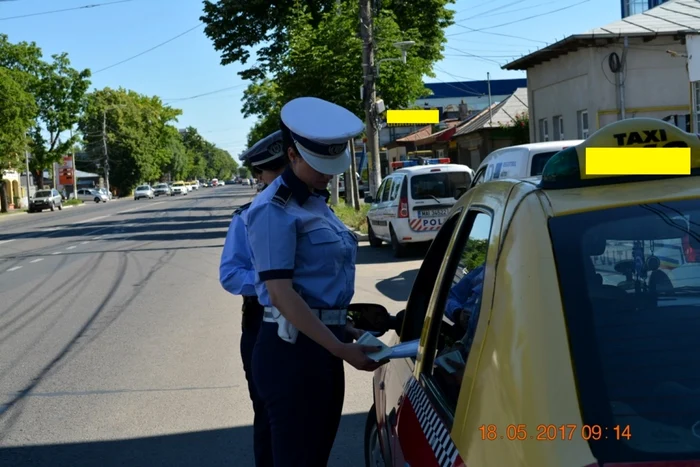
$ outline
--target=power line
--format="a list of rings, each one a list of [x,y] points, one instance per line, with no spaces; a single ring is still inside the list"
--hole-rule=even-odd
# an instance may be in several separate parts
[[[587,3],[591,0],[584,0],[577,3],[553,10],[512,21],[500,24],[478,29],[471,28],[457,23],[456,25],[465,29],[469,31],[458,33],[448,35],[448,37],[462,35],[474,32],[485,32],[489,29],[493,29],[518,23],[528,20],[552,14],[575,7],[584,3]]]
[[[70,11],[85,9],[90,9],[110,5],[135,1],[136,0],[116,0],[114,1],[87,5],[56,10],[47,11],[20,15],[9,17],[0,18],[0,21],[16,19],[38,16]]]
[[[460,19],[459,22],[465,21],[473,18],[486,16],[487,13],[489,13],[500,10],[509,6],[511,6],[517,4],[522,3],[527,0],[516,0],[516,1],[497,7],[485,11],[471,16],[466,18]]]
[[[132,60],[152,51],[177,39],[195,30],[204,24],[201,22],[195,26],[165,41],[144,51],[137,54],[128,58],[96,71],[92,72],[93,75],[112,68]]]
[[[232,86],[220,89],[213,91],[200,94],[192,96],[179,98],[163,99],[163,101],[181,101],[194,99],[215,94],[226,91],[239,88],[247,85],[245,84],[241,84]]]
[[[531,10],[538,7],[552,4],[559,3],[559,0],[553,0],[549,1],[540,3],[527,7],[520,8],[497,13],[493,13],[488,15],[477,15],[483,18],[488,17],[497,16],[505,14],[513,13],[526,10]],[[470,19],[469,17],[465,19]]]
[[[500,67],[500,62],[487,58],[461,50],[450,46],[444,46],[447,48],[459,52],[465,56],[467,56],[473,58],[491,62],[498,64]]]

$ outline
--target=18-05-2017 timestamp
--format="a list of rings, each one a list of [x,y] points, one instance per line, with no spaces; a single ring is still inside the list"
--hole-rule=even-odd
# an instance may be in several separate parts
[[[630,425],[616,425],[608,427],[597,425],[586,425],[568,424],[564,425],[548,424],[541,424],[536,426],[534,432],[525,424],[511,424],[501,428],[493,424],[479,426],[481,440],[531,440],[546,441],[579,439],[595,441],[609,439],[618,440],[631,439]]]

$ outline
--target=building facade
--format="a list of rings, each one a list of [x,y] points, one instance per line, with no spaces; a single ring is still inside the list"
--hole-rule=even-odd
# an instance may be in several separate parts
[[[700,18],[696,14],[695,1],[675,0],[647,12],[563,40],[508,64],[503,68],[511,70],[527,70],[531,142],[536,142],[584,138],[606,124],[623,118],[646,117],[665,119],[687,131],[691,129],[691,87],[686,66],[684,35],[700,29]]]
[[[638,14],[653,8],[666,2],[668,0],[621,0],[621,17],[626,18],[630,16]]]

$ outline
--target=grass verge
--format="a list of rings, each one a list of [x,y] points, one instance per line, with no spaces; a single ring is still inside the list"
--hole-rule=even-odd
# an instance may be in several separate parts
[[[83,201],[78,199],[71,199],[63,202],[64,205],[68,206],[75,205],[79,205],[83,204]]]
[[[370,205],[368,204],[360,203],[360,211],[355,211],[352,205],[348,205],[343,201],[341,200],[338,205],[333,207],[334,210],[339,219],[346,225],[367,235],[367,225],[366,218]]]

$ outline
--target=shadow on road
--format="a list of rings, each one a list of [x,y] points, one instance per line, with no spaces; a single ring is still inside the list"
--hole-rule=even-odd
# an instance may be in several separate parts
[[[366,242],[362,242],[359,247],[357,257],[357,264],[377,264],[396,263],[408,261],[422,260],[427,252],[429,244],[423,245],[411,245],[408,249],[405,256],[401,258],[395,258],[390,247],[385,245],[378,248],[373,248]]]
[[[408,270],[403,272],[397,276],[385,279],[377,283],[376,288],[380,293],[394,301],[405,302],[408,300],[412,287],[419,270],[418,268],[412,270]]]
[[[237,427],[122,440],[27,446],[0,448],[0,466],[7,467],[156,467],[191,467],[195,466],[210,467],[254,467],[252,449],[252,426]],[[350,467],[364,465],[362,433],[366,418],[366,413],[344,415],[341,424],[329,467]]]

